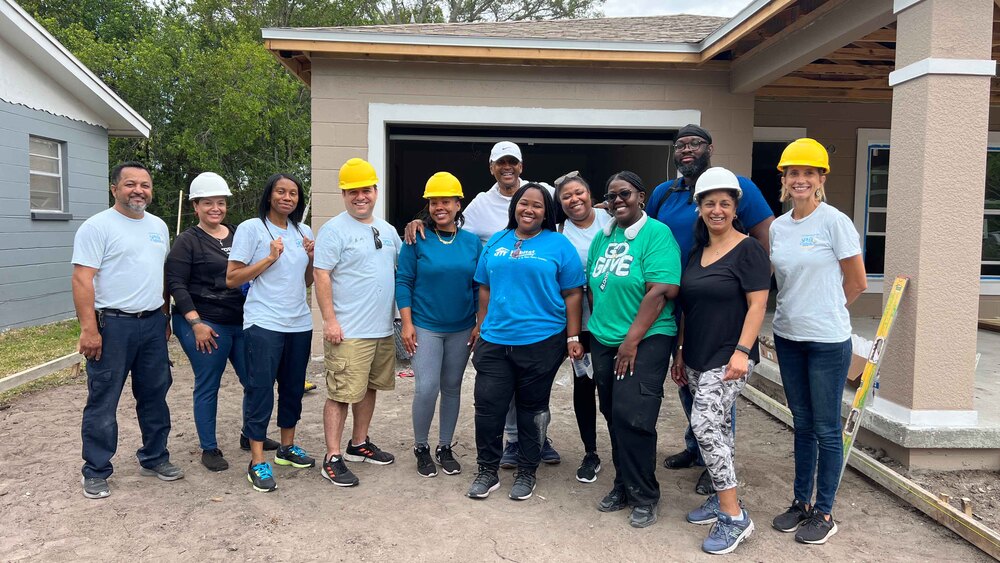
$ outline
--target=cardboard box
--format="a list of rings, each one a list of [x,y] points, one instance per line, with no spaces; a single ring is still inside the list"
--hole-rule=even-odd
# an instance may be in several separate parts
[[[867,358],[853,353],[848,373],[847,381],[847,385],[856,390],[860,385],[860,381],[867,363]]]
[[[759,353],[762,360],[768,360],[777,364],[777,354],[772,341],[768,341],[770,339],[760,338],[758,339],[759,345]]]

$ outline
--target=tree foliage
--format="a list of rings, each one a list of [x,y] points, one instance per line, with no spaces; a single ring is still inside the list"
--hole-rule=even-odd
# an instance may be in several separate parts
[[[254,214],[259,192],[266,178],[278,171],[296,174],[310,187],[310,96],[304,85],[289,73],[261,46],[261,27],[322,27],[393,23],[533,19],[590,15],[604,0],[215,0],[21,0],[20,4],[77,57],[152,124],[150,139],[111,139],[110,163],[137,159],[146,162],[153,172],[156,192],[151,210],[173,227],[177,219],[177,196],[200,171],[213,171],[224,175],[233,190],[227,221],[236,223]],[[189,206],[183,205],[183,226],[194,223]]]

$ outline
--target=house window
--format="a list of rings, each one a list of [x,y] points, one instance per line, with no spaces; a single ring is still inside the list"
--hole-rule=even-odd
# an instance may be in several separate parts
[[[865,154],[859,154],[859,177],[863,180],[863,200],[857,202],[855,224],[864,235],[864,261],[868,275],[883,275],[884,269],[889,162],[891,151],[889,143],[883,140],[889,136],[887,130],[884,135],[865,135],[859,131],[859,153],[864,149]],[[1000,276],[1000,144],[993,142],[992,135],[989,148],[988,146],[985,188],[985,202],[983,214],[981,276]]]
[[[30,190],[30,204],[32,211],[51,212],[65,212],[65,206],[63,184],[63,143],[30,135],[29,140]]]

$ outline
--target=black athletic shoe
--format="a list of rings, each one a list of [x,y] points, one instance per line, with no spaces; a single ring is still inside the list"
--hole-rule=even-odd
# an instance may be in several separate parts
[[[201,458],[201,462],[209,471],[216,472],[227,470],[230,466],[223,456],[222,450],[217,449],[212,450],[203,450]]]
[[[490,493],[499,488],[499,477],[496,469],[489,468],[483,465],[479,465],[478,472],[467,493],[468,497],[476,499],[484,499],[488,497]]]
[[[276,490],[277,486],[275,482],[270,464],[266,462],[262,462],[255,465],[251,462],[248,468],[247,479],[255,490],[261,492],[271,492]]]
[[[349,487],[358,485],[359,480],[350,470],[346,465],[342,457],[331,456],[322,466],[322,476],[335,485],[343,487]]]
[[[315,459],[311,457],[301,448],[293,444],[289,446],[283,446],[278,449],[275,454],[274,460],[277,465],[290,466],[297,468],[310,468],[315,466]]]
[[[450,475],[461,474],[461,466],[454,457],[451,446],[445,445],[440,445],[436,447],[435,456],[435,461],[441,466],[444,473]]]
[[[265,438],[263,450],[268,451],[274,451],[278,449],[281,445],[279,442],[269,438]],[[241,450],[248,451],[250,450],[250,441],[245,435],[241,434],[240,439],[240,446]]]
[[[597,475],[601,469],[601,462],[599,456],[594,452],[588,452],[584,457],[576,473],[576,479],[581,482],[586,483],[592,483],[596,481]]]
[[[413,451],[416,458],[418,475],[419,474],[424,477],[433,477],[437,475],[437,468],[431,456],[430,450],[428,445],[424,444],[423,445],[415,446]]]
[[[515,476],[514,483],[509,494],[509,498],[513,500],[525,500],[531,497],[536,485],[536,477],[534,471],[519,469]]]
[[[499,466],[504,469],[512,469],[517,467],[519,456],[519,442],[507,442],[507,443],[503,452]]]
[[[695,488],[695,492],[700,495],[707,496],[716,492],[710,475],[707,469],[701,474]]]
[[[615,487],[598,503],[598,510],[602,512],[612,512],[624,509],[627,505],[626,494],[624,488]]]
[[[806,504],[796,499],[790,507],[783,513],[775,517],[772,522],[772,527],[779,531],[788,533],[796,531],[800,525],[809,519],[812,514],[811,508],[806,508]]]
[[[637,528],[644,528],[654,524],[657,520],[657,503],[649,505],[637,506],[632,509],[629,519],[630,526]]]
[[[379,447],[372,443],[367,436],[365,442],[358,445],[353,445],[350,439],[343,457],[346,461],[357,462],[367,462],[379,465],[386,465],[394,462],[394,456],[387,452],[382,451]]]
[[[82,477],[83,493],[86,498],[94,499],[107,498],[111,493],[107,479],[96,477],[86,478],[88,477]]]
[[[828,539],[837,533],[838,529],[836,522],[831,515],[824,515],[813,509],[811,517],[801,525],[795,535],[795,540],[800,543],[811,544],[817,545],[826,543]]]
[[[561,463],[561,455],[556,451],[552,445],[551,439],[546,438],[541,448],[540,457],[542,463],[553,465]]]
[[[686,449],[685,450],[669,456],[665,458],[663,464],[665,468],[672,469],[680,469],[689,468],[695,466],[699,454]]]

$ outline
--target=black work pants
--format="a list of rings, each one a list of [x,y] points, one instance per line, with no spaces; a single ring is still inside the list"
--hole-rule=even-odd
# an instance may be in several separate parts
[[[534,471],[540,463],[540,452],[549,421],[548,404],[555,375],[566,355],[566,336],[564,330],[537,343],[517,346],[505,346],[482,340],[477,344],[472,361],[477,373],[474,390],[477,463],[497,470],[502,455],[503,433],[507,411],[513,398],[516,406],[519,450],[518,469]]]
[[[652,335],[640,341],[633,373],[618,381],[615,375],[615,356],[619,347],[605,346],[595,339],[592,340],[592,358],[601,412],[607,421],[612,447],[612,458],[616,472],[614,486],[625,489],[629,505],[644,506],[658,502],[660,496],[658,483],[655,477],[657,432],[655,428],[663,396],[663,387],[676,337],[665,335]]]

